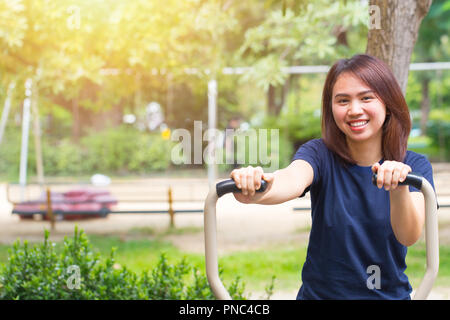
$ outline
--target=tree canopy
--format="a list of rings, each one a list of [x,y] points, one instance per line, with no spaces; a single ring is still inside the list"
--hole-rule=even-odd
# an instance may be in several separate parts
[[[93,0],[12,0],[0,2],[0,76],[1,94],[4,98],[10,83],[16,82],[14,95],[16,107],[24,97],[24,81],[32,78],[42,111],[56,116],[63,110],[72,118],[72,134],[77,136],[83,133],[84,127],[102,127],[105,122],[118,123],[126,112],[138,113],[149,101],[158,101],[164,110],[168,124],[174,127],[186,126],[186,119],[206,119],[206,81],[213,77],[220,79],[219,106],[230,116],[238,111],[236,106],[238,87],[250,82],[262,91],[270,114],[271,105],[278,104],[272,111],[274,115],[278,115],[290,89],[285,85],[293,79],[281,70],[290,65],[329,64],[341,57],[364,51],[366,47],[369,17],[368,2],[356,0],[325,1],[257,0],[242,1],[232,0],[167,0],[163,2],[155,0],[115,1]],[[436,29],[445,29],[448,23],[440,13],[448,11],[448,1],[439,1],[439,6],[432,6],[430,14],[437,17],[426,20],[423,32],[430,35],[421,35],[416,55],[426,57],[429,47],[435,60],[446,55],[445,37],[437,39]],[[225,67],[251,67],[238,80],[226,78],[220,71]],[[291,87],[298,90],[298,84]]]

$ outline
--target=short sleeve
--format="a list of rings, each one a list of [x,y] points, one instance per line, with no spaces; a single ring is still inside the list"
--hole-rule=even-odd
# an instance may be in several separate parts
[[[410,155],[405,162],[407,164],[412,168],[412,172],[421,174],[432,186],[435,191],[432,167],[431,164],[427,158],[423,155],[413,152],[409,151]],[[409,187],[410,192],[419,192],[421,191],[412,186]]]
[[[324,167],[320,165],[323,163],[323,154],[325,146],[321,139],[313,139],[300,146],[299,148],[293,157],[291,161],[299,160],[303,160],[309,163],[313,169],[314,175],[312,185],[317,184],[320,179],[322,174],[321,169]],[[309,191],[310,187],[308,187],[305,191],[300,197],[302,197]]]

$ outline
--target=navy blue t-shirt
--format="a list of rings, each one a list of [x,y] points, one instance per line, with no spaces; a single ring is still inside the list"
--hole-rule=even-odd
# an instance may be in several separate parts
[[[354,165],[343,166],[334,153],[327,148],[322,139],[314,139],[301,146],[293,157],[293,161],[300,159],[307,161],[314,169],[314,178],[309,190],[311,195],[312,223],[306,260],[302,272],[302,284],[296,299],[409,299],[412,288],[404,272],[406,268],[405,260],[407,248],[398,242],[393,232],[390,221],[390,208],[389,191],[378,188],[371,183],[372,172],[371,166],[365,167]],[[411,167],[413,172],[422,174],[434,187],[431,164],[425,156],[408,150],[403,162]],[[410,192],[420,191],[410,185]]]

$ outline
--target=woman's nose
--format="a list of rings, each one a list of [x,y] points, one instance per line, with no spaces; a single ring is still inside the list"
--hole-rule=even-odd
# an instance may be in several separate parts
[[[363,114],[362,113],[362,109],[359,102],[352,101],[349,106],[348,113],[348,115],[352,116],[357,115]]]

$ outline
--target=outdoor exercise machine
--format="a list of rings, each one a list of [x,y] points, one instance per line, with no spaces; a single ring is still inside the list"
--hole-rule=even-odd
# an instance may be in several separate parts
[[[425,208],[426,212],[425,223],[426,259],[426,271],[423,279],[415,293],[413,300],[423,300],[427,298],[431,290],[439,269],[439,252],[438,231],[437,202],[434,190],[430,183],[420,175],[415,173],[409,173],[405,181],[398,185],[411,185],[417,188],[423,193],[425,200]],[[223,285],[219,277],[218,266],[216,227],[216,204],[219,198],[228,193],[242,192],[231,178],[216,184],[215,188],[211,188],[205,201],[204,217],[205,250],[206,272],[208,281],[212,291],[216,298],[220,300],[231,300],[231,296]],[[256,192],[262,192],[266,189],[267,185],[263,179],[260,189]],[[372,183],[376,186],[376,173],[372,178]]]

